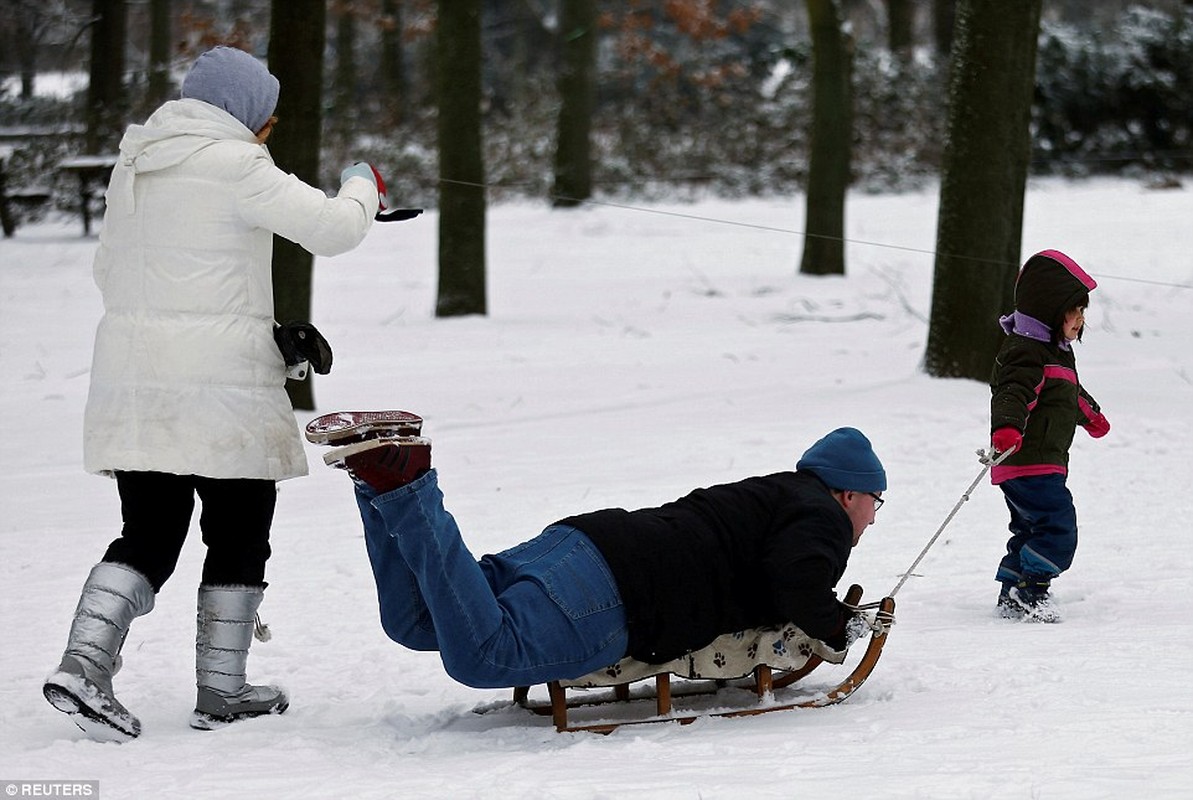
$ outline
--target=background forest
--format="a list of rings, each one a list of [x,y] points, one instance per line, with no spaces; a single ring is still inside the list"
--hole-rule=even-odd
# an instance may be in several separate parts
[[[807,178],[810,118],[811,44],[804,4],[757,0],[599,0],[592,152],[594,192],[604,196],[644,199],[714,193],[723,197],[797,192]],[[1193,165],[1193,3],[1044,0],[1033,119],[1033,171],[1077,175],[1137,169],[1166,182]],[[328,5],[324,78],[321,178],[330,187],[343,164],[363,159],[381,164],[395,196],[410,205],[435,206],[437,181],[435,61],[432,55],[437,6],[432,0],[333,0]],[[866,191],[914,188],[938,174],[944,133],[951,2],[845,1],[853,45],[853,185]],[[559,0],[486,0],[482,13],[484,164],[491,201],[514,195],[549,195],[560,99],[561,41]],[[47,164],[84,148],[90,43],[97,1],[0,0],[0,128],[47,128],[66,134],[19,148],[9,160],[10,183],[51,182]],[[173,91],[193,56],[215,43],[235,44],[265,57],[270,27],[269,0],[144,0],[127,4],[122,56],[109,58],[124,95],[115,129],[142,118]],[[164,14],[170,25],[154,32],[152,20]]]
[[[565,207],[594,202],[760,196],[798,197],[805,209],[800,274],[845,275],[845,194],[912,190],[937,181],[940,186],[933,299],[924,368],[932,376],[987,380],[1000,333],[969,324],[975,312],[994,318],[1008,308],[1019,263],[1025,182],[1030,173],[1084,174],[1132,171],[1154,187],[1176,186],[1193,161],[1193,1],[1166,0],[1143,4],[1049,0],[806,0],[802,3],[732,0],[281,0],[32,2],[5,0],[9,95],[0,108],[1,177],[41,203],[81,207],[88,231],[86,176],[72,198],[63,158],[82,151],[109,165],[124,127],[175,94],[178,78],[197,54],[219,42],[239,46],[264,58],[283,86],[276,112],[282,121],[268,144],[278,167],[329,189],[342,166],[363,159],[378,165],[397,204],[437,210],[439,274],[436,315],[442,317],[488,314],[487,206],[523,196]],[[296,244],[274,237],[274,314],[279,321],[312,320],[313,258]],[[78,91],[48,97],[36,88],[50,68],[65,82],[87,71]],[[296,410],[316,407],[310,378],[286,384]],[[11,202],[0,202],[6,237],[14,230]]]

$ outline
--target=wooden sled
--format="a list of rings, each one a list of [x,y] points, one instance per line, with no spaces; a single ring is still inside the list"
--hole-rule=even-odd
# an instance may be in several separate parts
[[[858,606],[863,589],[855,584],[846,595],[844,603],[860,610],[875,609],[871,637],[859,662],[845,679],[835,686],[810,698],[789,702],[775,702],[774,690],[788,687],[805,677],[826,660],[823,656],[812,652],[798,668],[776,668],[765,662],[769,659],[767,653],[758,653],[758,662],[747,676],[740,674],[710,675],[703,671],[697,678],[678,670],[678,686],[672,686],[672,669],[666,669],[646,677],[636,677],[627,682],[609,683],[607,669],[570,682],[553,681],[547,684],[549,702],[534,701],[529,698],[530,687],[515,687],[513,699],[515,703],[538,715],[551,716],[557,732],[590,732],[607,734],[623,726],[663,722],[687,724],[706,717],[740,717],[787,710],[828,706],[844,701],[865,682],[877,664],[894,618],[894,600],[890,596],[871,606]],[[643,719],[575,724],[569,721],[569,710],[651,699],[652,693],[632,692],[631,682],[653,680],[653,696],[656,715]],[[758,703],[749,707],[726,710],[716,708],[702,712],[674,711],[672,699],[714,694],[727,686],[736,686],[753,691]],[[613,690],[594,696],[568,697],[567,689],[577,687],[608,686]]]

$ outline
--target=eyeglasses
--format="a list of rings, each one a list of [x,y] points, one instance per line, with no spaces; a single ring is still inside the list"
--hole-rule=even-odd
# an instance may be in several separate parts
[[[873,492],[867,492],[867,494],[873,499],[874,503],[874,509],[876,513],[881,507],[885,503],[884,499],[877,494]]]

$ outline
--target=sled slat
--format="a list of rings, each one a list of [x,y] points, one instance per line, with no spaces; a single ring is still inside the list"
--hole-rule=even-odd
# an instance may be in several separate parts
[[[865,682],[878,662],[894,617],[894,599],[887,596],[878,605],[877,619],[881,625],[872,634],[866,649],[857,665],[843,681],[824,693],[800,702],[758,705],[746,708],[704,713],[673,714],[673,692],[670,673],[661,673],[655,676],[655,703],[657,716],[645,719],[572,725],[568,720],[568,709],[607,705],[629,700],[631,696],[629,684],[620,684],[614,687],[613,697],[577,699],[569,703],[565,687],[556,682],[548,683],[550,705],[528,702],[528,687],[515,688],[515,701],[528,710],[541,715],[550,714],[557,730],[561,732],[588,732],[608,734],[623,726],[663,722],[673,722],[684,725],[706,717],[741,717],[802,708],[815,708],[833,705],[844,701]],[[785,673],[775,676],[770,668],[762,665],[755,669],[753,690],[760,700],[770,697],[774,689],[786,687],[811,671],[821,660],[792,673]],[[680,690],[674,696],[684,697],[715,693],[714,689]],[[853,606],[859,600],[860,596],[852,598]],[[724,682],[713,682],[715,688]]]

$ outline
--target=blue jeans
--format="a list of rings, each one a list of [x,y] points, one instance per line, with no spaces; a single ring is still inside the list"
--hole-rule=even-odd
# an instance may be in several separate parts
[[[552,525],[531,541],[477,561],[465,546],[454,518],[445,509],[434,469],[413,482],[381,496],[358,484],[356,490],[369,556],[377,586],[382,626],[391,639],[415,650],[438,650],[447,673],[463,684],[479,688],[522,686],[578,677],[614,663],[624,656],[628,640],[626,616],[615,581],[599,551],[583,533],[569,526]]]
[[[1000,484],[1011,516],[1009,527],[1012,535],[1007,544],[1007,553],[1000,563],[996,579],[1005,584],[1012,584],[1024,579],[1041,582],[1049,580],[1070,567],[1077,547],[1078,535],[1076,512],[1063,473],[1015,478]]]

